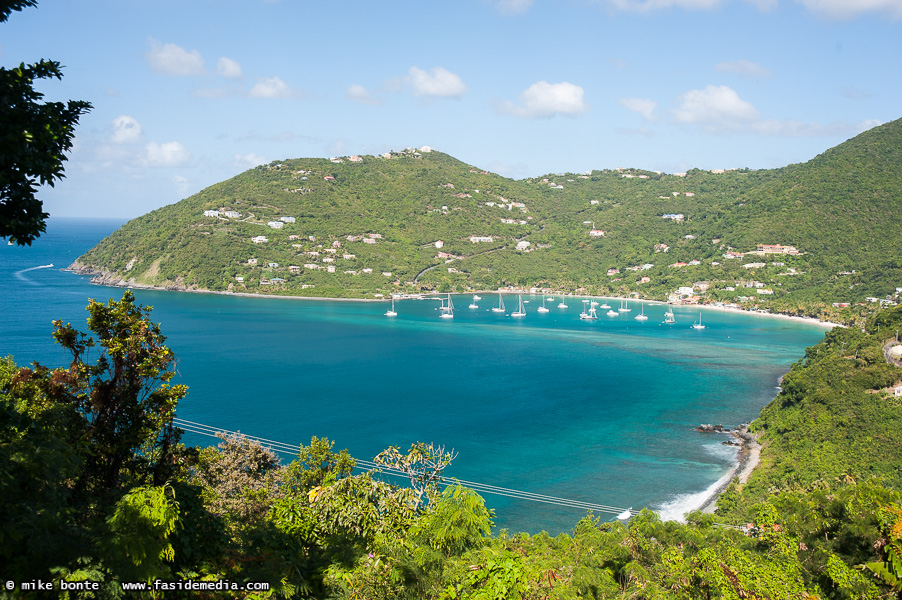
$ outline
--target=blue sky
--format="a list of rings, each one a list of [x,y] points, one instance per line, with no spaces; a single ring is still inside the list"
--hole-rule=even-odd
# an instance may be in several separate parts
[[[625,167],[677,172],[690,168],[775,167],[806,160],[872,126],[902,117],[902,0],[507,0],[302,2],[290,0],[39,0],[38,6],[14,14],[0,28],[0,62],[5,67],[49,57],[65,65],[63,81],[41,84],[48,100],[80,99],[93,102],[94,110],[82,118],[63,182],[39,194],[51,215],[133,217],[178,200],[251,167],[277,159],[378,153],[426,144],[476,166],[518,179],[547,173]]]

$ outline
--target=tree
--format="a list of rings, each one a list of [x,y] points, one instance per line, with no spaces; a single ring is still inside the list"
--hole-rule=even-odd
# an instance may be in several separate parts
[[[81,418],[78,426],[82,447],[77,449],[82,455],[81,471],[73,486],[74,493],[85,498],[118,497],[124,488],[136,485],[161,486],[170,479],[178,466],[177,456],[179,432],[173,425],[176,404],[188,393],[185,385],[168,385],[174,375],[174,353],[167,347],[159,326],[149,321],[150,308],[136,305],[134,295],[127,290],[120,301],[111,300],[106,304],[92,300],[87,308],[89,329],[98,337],[97,341],[71,326],[55,320],[53,338],[73,355],[69,369],[49,369],[36,363],[33,368],[22,368],[13,380],[13,385],[36,385],[51,402],[74,407]],[[88,362],[89,352],[98,345],[102,349],[95,363]]]
[[[46,228],[47,213],[42,210],[42,202],[35,197],[37,186],[47,184],[51,186],[64,177],[63,163],[66,159],[65,153],[71,149],[75,126],[80,116],[91,109],[92,105],[86,101],[50,102],[42,103],[43,94],[34,90],[34,80],[39,79],[62,79],[60,62],[43,60],[26,66],[25,62],[11,69],[0,68],[0,141],[0,236],[20,245],[30,245]],[[0,23],[5,22],[11,13],[36,4],[36,0],[0,0]]]

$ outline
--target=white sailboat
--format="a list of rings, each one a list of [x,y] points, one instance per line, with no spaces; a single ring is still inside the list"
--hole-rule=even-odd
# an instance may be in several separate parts
[[[587,316],[588,314],[586,310],[586,307],[588,303],[588,299],[583,299],[585,300],[582,300],[583,305],[583,309],[579,316],[581,319]]]
[[[440,308],[440,318],[447,319],[453,318],[453,304],[449,293],[447,299],[447,304],[444,299],[441,300],[442,304]]]
[[[558,304],[558,308],[564,309],[568,308],[568,306],[565,302],[565,298],[563,294],[562,293],[562,298],[560,303]]]
[[[663,323],[666,324],[673,324],[677,321],[675,321],[675,317],[672,308],[665,313],[665,319]]]
[[[580,318],[584,320],[597,320],[598,318],[595,306],[590,306],[588,313],[584,313],[580,315]]]
[[[493,313],[494,312],[501,313],[505,313],[505,308],[502,295],[499,291],[499,301],[498,306],[492,308]]]
[[[524,317],[526,314],[525,307],[521,296],[518,295],[518,307],[517,311],[510,314],[511,317]]]
[[[698,330],[704,329],[706,327],[702,322],[701,313],[699,313],[699,320],[692,325],[691,327]]]
[[[599,308],[605,310],[610,310],[611,308],[611,306],[606,303],[602,303]]]
[[[477,295],[473,295],[473,300],[469,306],[470,309],[478,309],[477,300],[482,299]]]
[[[385,316],[392,317],[393,317],[397,316],[397,312],[395,311],[394,302],[394,298],[392,298],[392,300],[391,309],[385,313]]]
[[[617,317],[621,314],[617,311],[612,310],[607,311],[607,315],[610,317]]]
[[[545,298],[543,295],[543,302],[542,306],[538,307],[537,312],[542,313],[548,313],[549,309],[545,306]]]
[[[640,314],[635,317],[635,320],[642,322],[646,321],[648,318],[644,313],[644,303],[641,308],[641,310]]]
[[[627,300],[625,305],[623,300],[621,300],[621,305],[619,309],[618,308],[619,312],[630,312],[631,310],[628,305],[628,300]]]

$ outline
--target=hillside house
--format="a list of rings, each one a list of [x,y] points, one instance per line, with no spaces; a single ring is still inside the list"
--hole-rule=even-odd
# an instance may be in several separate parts
[[[228,218],[239,218],[241,217],[241,213],[237,211],[229,210],[225,211],[221,211],[222,215]]]
[[[296,218],[291,216],[282,216],[279,220],[285,223],[294,223],[296,222]]]
[[[434,247],[438,249],[440,249],[444,246],[444,242],[441,240],[436,240],[438,241],[434,242]]]
[[[277,268],[279,267],[279,263],[274,262],[270,262],[266,265],[270,268]]]
[[[327,272],[331,273],[335,273],[336,271],[336,267],[333,265],[328,265],[326,268]]]
[[[288,239],[292,241],[301,239],[299,235],[296,235],[292,234],[294,235],[289,235],[289,237]]]
[[[300,272],[300,266],[294,265],[290,265],[288,268],[291,273],[295,273],[295,274]]]
[[[262,236],[257,236],[252,238],[253,243],[257,244],[269,242],[268,237],[260,235]]]
[[[605,236],[605,232],[603,230],[593,229],[588,232],[590,237],[596,238],[603,237]]]
[[[274,229],[280,229],[284,227],[284,223],[281,221],[271,221],[266,224],[271,228]]]
[[[258,260],[255,258],[249,258],[247,262],[248,265],[256,265],[258,264]]]
[[[307,263],[303,265],[305,269],[314,270],[320,269],[320,266],[316,264],[311,263]]]
[[[516,250],[521,251],[528,251],[531,245],[531,242],[527,241],[521,241],[516,244]]]
[[[492,236],[472,236],[468,239],[473,243],[480,243],[484,242],[491,243],[494,241]]]
[[[219,217],[220,213],[218,210],[205,210],[203,214],[204,216],[211,217]]]
[[[784,246],[779,244],[773,245],[759,244],[757,247],[757,252],[763,254],[777,254],[798,255],[799,251],[793,246]]]
[[[676,222],[680,222],[685,219],[685,215],[681,213],[669,213],[662,216],[664,219],[668,219],[672,220]]]

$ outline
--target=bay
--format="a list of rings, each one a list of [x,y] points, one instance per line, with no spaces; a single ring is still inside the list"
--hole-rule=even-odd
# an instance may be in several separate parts
[[[536,313],[542,296],[526,296],[527,317],[520,319],[491,312],[498,295],[484,293],[478,309],[468,309],[472,296],[455,296],[454,319],[439,319],[437,300],[396,301],[397,318],[384,317],[387,303],[284,299],[134,290],[139,302],[150,306],[177,356],[179,379],[191,389],[177,411],[180,418],[293,444],[309,442],[311,436],[327,437],[359,458],[370,459],[391,444],[405,449],[415,441],[435,442],[459,453],[446,475],[502,487],[620,507],[652,507],[671,519],[691,507],[735,465],[736,450],[719,444],[724,439],[692,431],[700,423],[737,424],[750,421],[775,394],[778,379],[825,331],[817,325],[757,315],[704,311],[705,330],[690,329],[700,310],[675,307],[676,325],[662,324],[665,305],[646,303],[647,323],[634,321],[640,306],[620,317],[581,321],[581,299],[568,299],[569,309],[557,309],[558,297],[547,315]],[[122,290],[91,285],[88,278],[60,270],[121,224],[121,220],[51,219],[46,233],[29,248],[0,246],[0,355],[12,354],[20,365],[36,360],[53,367],[64,365],[67,357],[51,342],[51,321],[58,318],[84,328],[87,299],[121,298]],[[568,531],[584,513],[580,510],[487,494],[487,504],[497,511],[496,525],[514,531]],[[210,444],[216,440],[187,434],[187,443]],[[515,307],[516,296],[506,295],[506,305]]]

